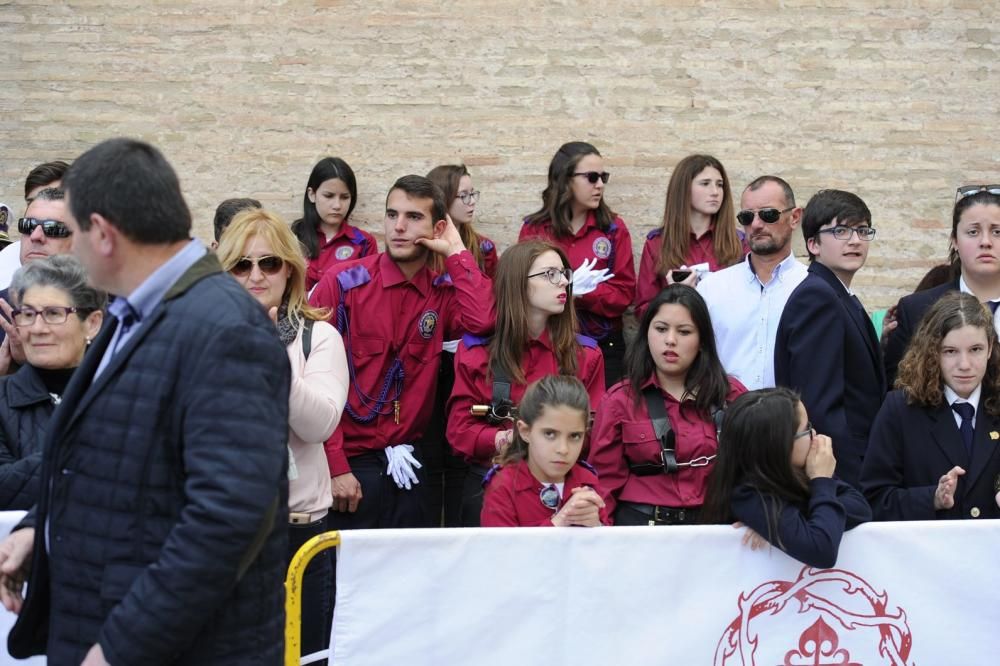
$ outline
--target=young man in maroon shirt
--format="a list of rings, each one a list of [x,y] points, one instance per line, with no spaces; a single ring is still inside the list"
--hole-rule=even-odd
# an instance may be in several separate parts
[[[327,447],[335,501],[330,526],[337,529],[415,527],[429,525],[434,517],[424,516],[418,475],[420,454],[418,442],[431,416],[443,342],[468,333],[485,336],[493,330],[495,315],[491,281],[481,272],[448,216],[442,191],[425,177],[410,175],[398,179],[387,196],[384,223],[386,252],[349,262],[327,273],[309,298],[313,306],[331,308],[331,319],[345,339],[351,383],[345,417]],[[445,257],[445,273],[436,274],[428,266],[434,253]]]

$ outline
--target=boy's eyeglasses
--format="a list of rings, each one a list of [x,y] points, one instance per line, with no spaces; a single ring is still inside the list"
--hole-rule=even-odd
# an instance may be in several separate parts
[[[280,257],[272,256],[265,256],[258,258],[244,257],[237,261],[230,269],[230,273],[238,277],[243,277],[250,274],[255,266],[259,267],[262,273],[269,276],[273,276],[282,270],[284,262]]]
[[[66,238],[73,234],[64,223],[56,220],[43,220],[32,218],[20,218],[18,221],[18,230],[22,235],[29,236],[37,227],[41,227],[44,236],[51,238]]]
[[[990,185],[969,185],[958,187],[956,193],[956,201],[983,191],[996,195],[1000,195],[1000,184],[992,184]]]
[[[577,172],[573,173],[573,177],[581,176],[585,177],[592,184],[596,184],[600,179],[604,184],[608,183],[610,175],[608,172],[602,172],[591,171],[587,172]]]
[[[544,271],[528,275],[527,278],[531,278],[541,276],[545,276],[550,283],[557,286],[559,285],[564,278],[568,282],[572,282],[573,276],[573,271],[568,268],[561,269],[549,268]]]
[[[767,224],[772,224],[777,222],[783,214],[794,209],[794,207],[789,207],[783,210],[776,209],[776,208],[769,207],[760,209],[756,211],[749,209],[741,210],[737,215],[737,221],[743,226],[748,226],[752,224],[756,215],[763,222]]]
[[[851,227],[847,226],[836,226],[832,228],[819,230],[817,233],[828,233],[838,240],[849,240],[854,232],[856,233],[859,239],[863,241],[869,241],[873,240],[876,234],[876,229],[866,226]]]
[[[469,192],[460,192],[455,196],[458,198],[466,205],[472,205],[478,202],[481,192],[476,190]]]

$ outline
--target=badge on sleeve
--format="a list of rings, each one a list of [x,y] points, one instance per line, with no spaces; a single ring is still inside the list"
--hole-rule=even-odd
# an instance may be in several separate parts
[[[593,253],[597,258],[606,259],[610,256],[611,250],[611,242],[607,237],[601,236],[595,240],[592,247]]]
[[[351,257],[354,253],[354,247],[349,245],[343,245],[345,246],[338,247],[335,252],[335,257],[339,260],[345,260]]]
[[[425,339],[430,339],[433,335],[438,322],[438,314],[433,310],[426,310],[421,316],[418,322],[418,329],[421,336]]]

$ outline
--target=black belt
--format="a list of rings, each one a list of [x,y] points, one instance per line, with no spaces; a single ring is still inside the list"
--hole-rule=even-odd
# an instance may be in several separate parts
[[[700,507],[677,508],[660,506],[642,503],[637,503],[625,501],[619,501],[620,507],[631,509],[643,514],[653,521],[668,524],[691,524],[697,522],[700,511]]]

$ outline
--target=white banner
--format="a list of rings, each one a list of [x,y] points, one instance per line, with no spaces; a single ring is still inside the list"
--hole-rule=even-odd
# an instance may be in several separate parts
[[[16,615],[8,612],[0,605],[0,638],[2,638],[2,645],[0,645],[0,666],[40,666],[46,664],[46,659],[42,657],[37,657],[26,660],[16,660],[7,653],[7,636],[16,619]],[[0,539],[6,537],[10,531],[25,515],[25,511],[0,511]]]
[[[845,534],[836,569],[812,570],[775,549],[753,552],[739,543],[742,532],[729,527],[550,529],[456,529],[343,532],[339,551],[333,649],[337,666],[383,666],[387,664],[567,665],[654,664],[723,666],[826,665],[991,665],[999,663],[1000,521],[870,523]]]

